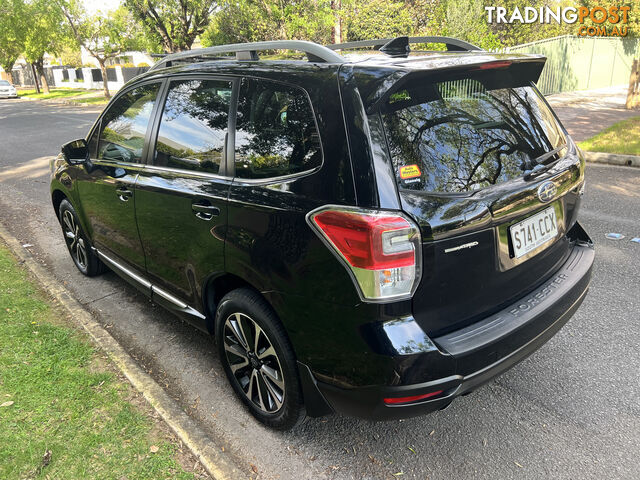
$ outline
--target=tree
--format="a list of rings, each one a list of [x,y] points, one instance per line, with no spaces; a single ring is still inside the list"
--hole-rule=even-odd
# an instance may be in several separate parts
[[[216,6],[215,0],[125,0],[126,7],[140,23],[149,35],[156,38],[166,52],[171,53],[190,49],[196,37],[203,33],[210,22],[210,18]]]
[[[550,23],[539,23],[541,22],[527,23],[514,22],[512,23],[498,23],[494,21],[489,27],[492,32],[500,41],[503,46],[512,46],[552,37],[568,34],[577,34],[577,24],[556,23],[553,19]],[[569,0],[563,0],[559,2],[556,0],[503,0],[499,5],[506,7],[509,16],[517,7],[522,14],[525,7],[533,7],[539,12],[541,7],[548,6],[552,8],[572,6],[577,6]],[[496,6],[491,0],[485,0],[483,5],[490,6]],[[483,18],[486,22],[487,16],[485,11]]]
[[[98,62],[102,73],[104,94],[106,98],[110,98],[110,93],[108,88],[107,67],[107,61],[125,51],[139,49],[144,42],[132,18],[127,10],[122,7],[106,14],[98,13],[94,15],[88,15],[81,4],[77,0],[66,4],[62,4],[62,8],[73,36],[78,46],[84,47]]]
[[[487,18],[482,0],[447,0],[440,5],[431,25],[431,29],[434,30],[434,34],[448,36],[458,38],[467,41],[484,49],[496,49],[501,46],[501,42],[491,30],[487,22]]]
[[[62,48],[58,55],[62,66],[67,66],[77,68],[81,67],[82,65],[81,53],[77,47],[75,41],[70,45],[68,45]]]
[[[331,43],[331,29],[334,23],[334,16],[332,12],[330,0],[302,0],[298,1],[286,0],[235,0],[225,4],[213,15],[211,23],[201,38],[202,43],[206,46],[230,43],[289,39],[299,39],[310,40],[322,43]]]
[[[23,54],[26,60],[33,65],[41,81],[45,93],[49,93],[49,87],[44,68],[44,57],[46,53],[56,54],[69,39],[65,36],[64,23],[64,18],[61,11],[55,3],[51,3],[45,0],[37,0],[24,4],[23,13],[24,37]],[[36,78],[36,89],[39,90]]]
[[[8,73],[10,73],[16,61],[22,52],[24,41],[24,26],[22,21],[23,17],[22,12],[24,8],[24,3],[20,0],[0,0],[0,66]]]
[[[345,15],[346,25],[346,40],[352,41],[410,35],[414,34],[414,20],[412,12],[406,8],[406,4],[402,1],[384,0],[353,1],[346,9]]]
[[[44,70],[44,57],[46,53],[56,53],[65,41],[61,26],[64,19],[56,5],[43,0],[0,0],[0,63],[6,71],[10,72],[17,58],[22,54],[32,67],[36,89],[40,91],[38,80],[39,75],[45,92],[49,93],[49,87]]]

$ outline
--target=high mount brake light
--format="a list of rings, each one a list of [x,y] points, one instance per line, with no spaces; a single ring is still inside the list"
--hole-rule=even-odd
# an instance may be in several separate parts
[[[378,302],[410,297],[416,289],[420,279],[421,269],[421,246],[419,229],[412,221],[399,212],[391,212],[336,206],[326,206],[309,213],[307,217],[309,223],[331,249],[335,252],[352,276],[363,300]]]
[[[482,70],[497,69],[504,68],[508,67],[512,65],[512,61],[492,61],[494,62],[489,62],[481,64],[476,67],[475,67],[471,70]]]

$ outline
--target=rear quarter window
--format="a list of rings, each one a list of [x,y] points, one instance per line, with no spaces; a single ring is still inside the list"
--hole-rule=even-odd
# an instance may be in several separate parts
[[[260,179],[278,177],[307,171],[320,166],[322,162],[322,155],[319,137],[315,122],[312,108],[306,92],[297,88],[274,82],[251,79],[245,79],[242,84],[238,104],[235,144],[235,166],[237,178]]]
[[[566,138],[555,118],[536,90],[530,86],[519,86],[512,88],[492,88],[491,82],[470,78],[463,78],[449,81],[414,84],[391,95],[381,113],[396,176],[400,188],[437,192],[456,193],[473,191],[521,176],[534,159],[566,143]]]

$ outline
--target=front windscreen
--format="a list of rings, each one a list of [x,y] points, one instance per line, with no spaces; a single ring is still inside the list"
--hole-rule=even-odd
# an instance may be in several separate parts
[[[438,82],[414,81],[392,94],[382,108],[381,113],[397,180],[401,189],[454,193],[473,191],[518,177],[544,159],[544,163],[554,160],[553,156],[543,156],[557,149],[556,157],[564,153],[565,135],[554,116],[536,89],[529,85],[505,86],[504,77],[496,82],[496,74],[486,74]]]

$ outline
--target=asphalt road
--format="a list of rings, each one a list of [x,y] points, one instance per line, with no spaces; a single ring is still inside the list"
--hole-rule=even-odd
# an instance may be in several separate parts
[[[414,479],[520,478],[527,479],[552,478],[565,479],[640,478],[640,314],[640,244],[629,242],[630,237],[640,237],[640,169],[589,165],[581,220],[597,244],[597,255],[591,292],[573,319],[541,350],[486,387],[455,401],[447,410],[410,420],[376,423],[335,416],[310,420],[292,432],[276,433],[259,426],[235,399],[215,356],[211,339],[149,302],[112,273],[90,280],[77,272],[64,247],[61,233],[50,204],[48,186],[48,158],[57,153],[60,144],[85,134],[99,111],[24,101],[0,101],[0,221],[53,271],[147,370],[153,375],[210,434],[218,437],[249,474],[255,465],[259,478],[301,479],[316,478],[345,479],[409,478]],[[605,239],[606,232],[624,233],[626,239],[615,241]]]

